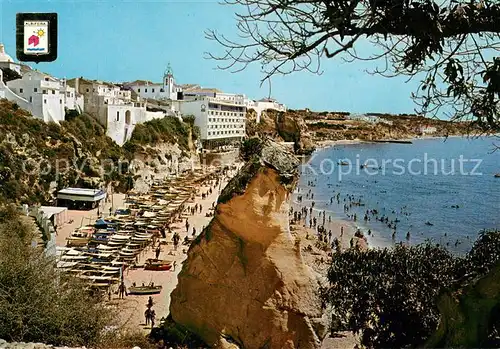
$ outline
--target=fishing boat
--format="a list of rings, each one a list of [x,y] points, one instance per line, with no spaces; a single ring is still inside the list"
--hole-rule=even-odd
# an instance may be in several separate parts
[[[129,287],[128,292],[128,294],[133,295],[149,295],[158,294],[162,291],[162,286],[160,285],[155,286],[153,285],[148,285],[146,286],[133,286]]]
[[[338,164],[338,165],[345,166],[349,165],[349,163],[345,161],[340,161]]]
[[[500,173],[498,173],[493,176],[496,178],[500,178]]]
[[[89,242],[94,230],[92,227],[86,227],[88,226],[79,228],[72,233],[70,235],[67,239],[66,237],[67,242],[67,246],[76,246],[74,247],[84,246]]]
[[[172,267],[172,261],[153,259],[148,259],[145,264],[144,267],[145,270],[160,271],[167,271],[171,269]]]

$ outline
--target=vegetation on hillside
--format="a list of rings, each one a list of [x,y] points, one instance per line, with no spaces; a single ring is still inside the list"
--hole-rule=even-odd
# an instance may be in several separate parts
[[[432,343],[440,347],[498,347],[498,331],[500,324],[498,313],[500,306],[500,288],[497,281],[490,277],[488,284],[480,286],[486,290],[481,297],[476,291],[477,280],[484,277],[500,266],[500,232],[487,232],[481,234],[470,252],[464,257],[458,257],[450,254],[444,247],[432,245],[428,243],[416,246],[397,245],[393,248],[375,249],[364,251],[354,248],[334,254],[328,273],[329,284],[321,290],[324,305],[332,311],[333,330],[349,330],[359,333],[363,345],[369,348],[389,348],[420,347],[425,344],[437,329],[441,318],[447,331],[442,330]],[[481,309],[481,314],[474,312],[460,312],[470,307],[479,306],[480,301],[484,303]],[[442,306],[447,300],[449,306]]]
[[[190,126],[194,127],[194,123],[190,124],[185,123],[174,117],[166,117],[161,119],[155,119],[142,124],[137,124],[130,140],[124,148],[130,151],[137,151],[141,147],[147,145],[153,146],[159,143],[168,143],[172,144],[177,143],[182,150],[189,151]]]
[[[130,176],[128,176],[128,163],[147,145],[153,146],[160,142],[177,143],[184,152],[189,150],[188,138],[190,134],[190,125],[170,117],[154,120],[137,126],[132,135],[132,139],[121,148],[107,136],[104,128],[89,114],[68,113],[66,119],[60,126],[53,123],[47,123],[32,117],[14,103],[3,100],[0,103],[0,184],[0,203],[46,203],[51,200],[50,194],[51,182],[55,182],[57,188],[72,186],[87,187],[96,185],[96,182],[114,183],[117,190],[124,190],[130,187]],[[120,171],[111,171],[111,168],[120,169]]]
[[[14,205],[0,208],[0,338],[10,341],[39,342],[58,345],[81,346],[94,346],[102,340],[105,327],[109,325],[114,315],[112,310],[102,306],[99,299],[86,290],[83,284],[58,272],[53,259],[46,257],[42,249],[32,248],[31,243],[35,236],[35,232],[27,217],[19,216]]]

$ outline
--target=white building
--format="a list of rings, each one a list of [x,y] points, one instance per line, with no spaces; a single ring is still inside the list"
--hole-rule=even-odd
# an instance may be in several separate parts
[[[170,106],[170,111],[184,115],[193,115],[195,119],[195,125],[200,127],[201,139],[205,147],[209,147],[238,142],[245,136],[246,104],[246,95],[226,93],[214,88],[204,88],[196,84],[176,84],[170,65],[165,72],[162,83],[153,83],[149,81],[139,80],[129,83],[125,83],[124,87],[132,90],[140,97],[144,99],[164,101]]]
[[[9,69],[14,71],[18,74],[21,75],[21,65],[17,63],[15,63],[13,59],[5,52],[4,44],[0,44],[0,68],[2,68]]]
[[[437,132],[437,128],[432,126],[425,125],[420,127],[420,132],[422,135],[426,135],[433,134]]]
[[[287,108],[285,105],[278,102],[274,99],[270,98],[263,98],[263,99],[256,101],[248,99],[245,102],[247,108],[255,110],[257,117],[256,121],[259,123],[262,112],[266,110],[275,110],[281,112],[286,112]]]
[[[190,99],[177,101],[178,107],[180,111],[183,115],[191,115],[195,116],[195,125],[200,128],[201,139],[205,148],[210,148],[214,146],[240,142],[245,136],[246,113],[245,96],[243,95],[215,92],[211,89],[197,89],[196,91],[191,90]],[[198,96],[194,96],[197,92]]]
[[[65,80],[60,80],[49,75],[32,69],[27,66],[16,64],[12,65],[12,59],[5,52],[2,45],[0,45],[0,67],[3,69],[10,69],[22,74],[21,78],[5,82],[4,79],[3,71],[0,71],[0,97],[5,98],[17,104],[22,108],[30,112],[33,116],[41,119],[45,122],[53,122],[58,123],[64,120],[65,116],[66,110],[73,110],[83,111],[83,97],[78,95],[75,90],[68,86]]]
[[[165,113],[161,112],[151,112],[146,110],[146,104],[139,101],[133,101],[131,97],[131,92],[113,84],[101,81],[97,81],[80,78],[76,78],[68,81],[68,85],[72,86],[77,91],[83,95],[85,100],[85,111],[93,115],[106,130],[108,136],[121,146],[131,138],[133,130],[136,124],[141,123],[155,119],[165,117]]]
[[[178,95],[182,90],[182,86],[175,84],[174,77],[170,66],[170,64],[164,74],[162,83],[154,83],[149,81],[141,80],[137,80],[133,82],[125,83],[124,86],[132,90],[139,96],[144,99],[167,100],[178,100]]]

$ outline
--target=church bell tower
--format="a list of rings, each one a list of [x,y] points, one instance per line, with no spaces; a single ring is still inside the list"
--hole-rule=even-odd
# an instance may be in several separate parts
[[[169,63],[167,67],[167,69],[164,73],[164,91],[166,92],[169,99],[176,99],[174,95],[175,88],[174,87],[174,78],[170,63]]]

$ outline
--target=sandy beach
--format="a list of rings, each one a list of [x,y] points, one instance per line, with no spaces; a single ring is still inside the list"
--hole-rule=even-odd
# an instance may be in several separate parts
[[[177,276],[187,255],[188,246],[181,243],[175,252],[172,240],[173,232],[178,232],[182,242],[186,236],[192,237],[193,226],[196,230],[196,235],[200,234],[202,230],[210,221],[212,217],[205,217],[212,205],[216,203],[220,190],[224,188],[230,178],[234,175],[236,171],[230,171],[220,186],[212,187],[212,193],[202,198],[202,193],[207,193],[210,188],[209,183],[204,183],[195,189],[196,194],[194,200],[189,200],[185,211],[182,215],[182,221],[177,221],[171,225],[172,233],[167,233],[166,239],[160,239],[162,243],[159,259],[164,259],[176,262],[175,270],[163,271],[149,271],[141,268],[133,269],[126,269],[124,273],[124,282],[127,289],[134,283],[138,285],[152,283],[163,286],[160,294],[152,296],[154,304],[153,308],[156,314],[157,324],[161,318],[167,316],[169,312],[170,295],[177,283]],[[146,327],[144,313],[149,296],[133,295],[126,296],[125,299],[120,299],[117,293],[118,285],[114,285],[111,300],[108,304],[118,310],[119,316],[117,320],[117,326],[125,331],[135,332],[140,329],[146,333],[151,327]],[[97,209],[86,211],[69,210],[67,216],[69,222],[58,228],[56,239],[57,246],[66,246],[66,239],[75,229],[88,224],[93,224],[99,216]],[[100,216],[105,217],[109,216],[110,209],[125,208],[125,194],[113,194],[101,206],[99,210]],[[142,265],[148,258],[155,258],[155,250],[149,245],[138,257],[138,264]],[[202,210],[192,215],[187,211],[195,205],[202,206]],[[191,227],[187,233],[185,223],[187,218]]]

